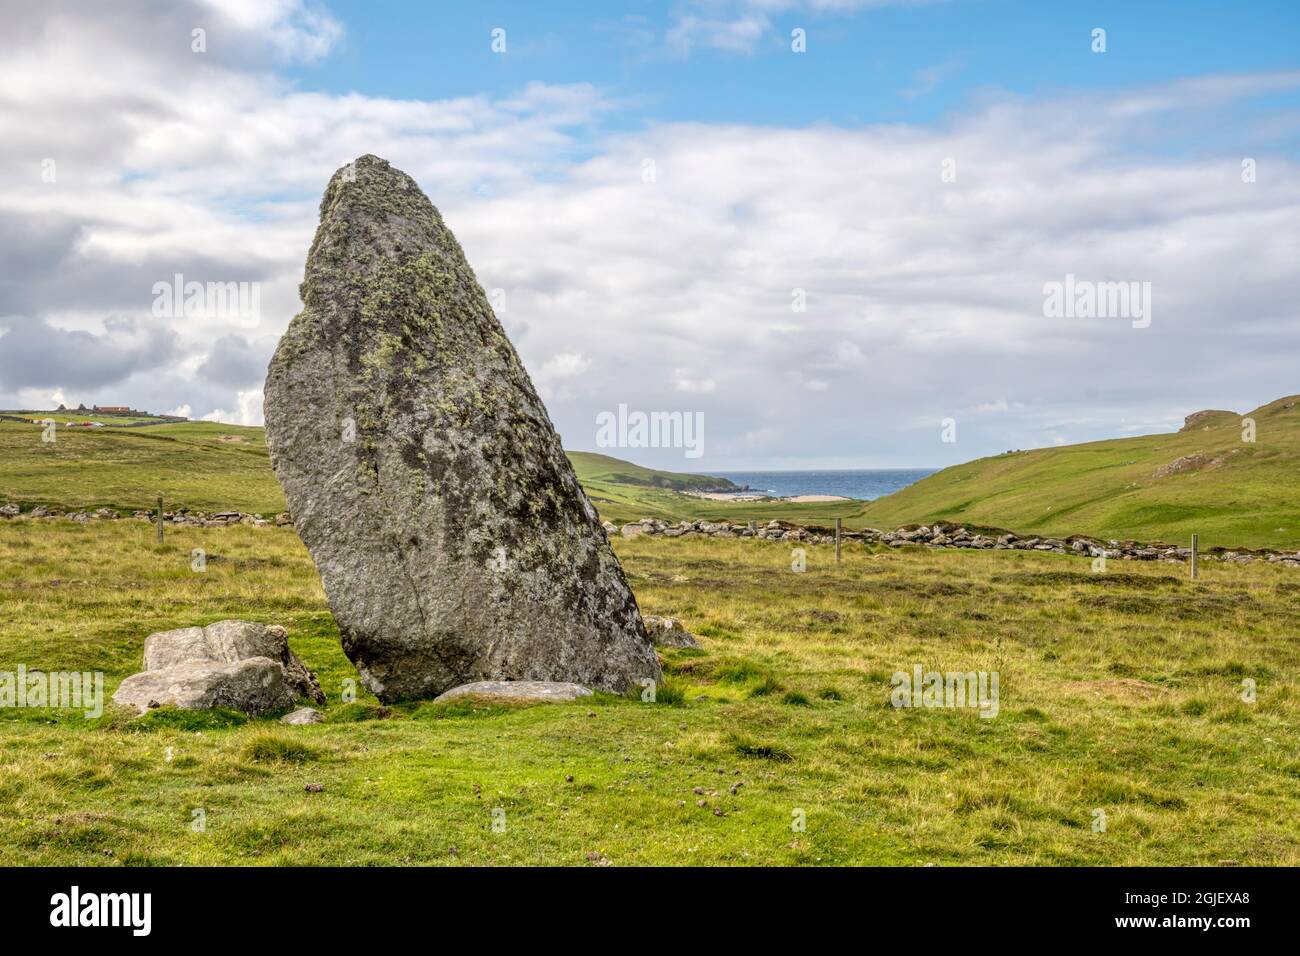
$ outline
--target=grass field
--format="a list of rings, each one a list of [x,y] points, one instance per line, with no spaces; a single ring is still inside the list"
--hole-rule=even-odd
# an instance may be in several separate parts
[[[330,698],[325,724],[297,728],[215,712],[156,711],[136,722],[112,711],[95,721],[73,712],[1,709],[0,864],[926,864],[1294,864],[1300,862],[1300,606],[1295,572],[1266,565],[1206,567],[1194,586],[1176,566],[1112,562],[1106,574],[1091,574],[1086,560],[1034,553],[848,549],[838,568],[829,549],[809,548],[807,573],[791,573],[788,547],[749,539],[616,540],[615,545],[644,611],[678,616],[701,637],[702,650],[664,652],[668,682],[656,703],[617,698],[523,709],[423,703],[382,709],[370,698],[341,703],[344,680],[357,676],[343,655],[310,558],[289,528],[176,529],[157,547],[147,524],[14,521],[0,524],[0,658],[4,667],[103,670],[109,690],[140,665],[143,639],[155,630],[237,617],[286,624],[294,650],[318,675]],[[889,706],[891,673],[924,668],[998,671],[999,713]],[[208,552],[207,572],[190,571],[192,548]],[[1257,681],[1257,702],[1241,699],[1246,679]]]
[[[856,519],[881,528],[942,519],[1002,527],[1020,532],[1062,536],[1073,533],[1109,538],[1187,543],[1192,533],[1199,533],[1202,546],[1300,548],[1300,396],[1290,396],[1242,415],[1215,412],[1185,431],[1005,454],[950,467],[894,494],[868,504]],[[1243,418],[1255,422],[1254,442],[1244,440]],[[1182,459],[1181,468],[1162,471]]]

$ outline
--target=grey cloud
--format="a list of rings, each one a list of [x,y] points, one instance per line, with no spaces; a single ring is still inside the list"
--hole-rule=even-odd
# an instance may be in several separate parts
[[[284,266],[237,249],[208,252],[179,248],[173,251],[154,249],[125,261],[103,245],[87,245],[84,240],[99,224],[90,217],[81,221],[60,214],[42,215],[6,214],[0,218],[0,314],[46,314],[71,311],[93,313],[108,311],[149,315],[155,298],[153,287],[156,282],[173,282],[177,272],[190,282],[262,282],[280,273]]]
[[[270,357],[276,341],[269,339],[251,343],[239,335],[232,334],[218,338],[197,372],[198,379],[233,388],[246,388],[260,385],[264,381]]]
[[[91,389],[124,381],[134,374],[166,366],[176,355],[176,334],[165,327],[142,328],[133,318],[110,318],[105,320],[103,334],[57,328],[40,319],[7,318],[0,321],[7,330],[0,338],[0,392],[10,393],[23,388],[60,387]]]

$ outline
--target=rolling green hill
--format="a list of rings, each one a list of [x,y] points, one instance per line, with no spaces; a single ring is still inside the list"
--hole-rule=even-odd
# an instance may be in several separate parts
[[[1291,548],[1300,545],[1300,396],[1289,396],[1242,415],[1225,411],[1198,412],[1177,432],[1010,453],[952,466],[896,493],[868,504],[859,514],[866,523],[880,528],[943,519],[1057,536],[1076,532],[1110,538],[1183,542],[1199,532],[1203,547],[1224,546]],[[1243,421],[1248,418],[1255,422],[1255,442],[1243,441]]]
[[[232,510],[272,515],[288,507],[270,466],[263,429],[204,422],[157,423],[146,427],[57,428],[57,441],[44,443],[40,426],[0,419],[0,502],[15,502],[26,508],[39,505],[66,510],[107,507],[126,512],[154,507],[158,493],[163,495],[169,509],[184,507],[197,511]],[[650,515],[666,519],[725,517],[740,520],[778,517],[794,521],[821,522],[852,511],[856,504],[720,503],[685,495],[681,491],[735,487],[724,478],[649,469],[599,453],[567,452],[577,475],[603,517],[618,522]],[[22,417],[82,421],[84,416],[22,411]]]

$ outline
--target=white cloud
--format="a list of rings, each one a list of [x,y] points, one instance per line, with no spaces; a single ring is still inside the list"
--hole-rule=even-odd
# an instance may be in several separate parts
[[[669,48],[680,54],[689,54],[696,46],[743,53],[752,51],[771,25],[766,15],[747,13],[731,18],[711,18],[688,14],[680,18],[669,30],[666,37]]]
[[[866,9],[890,6],[923,6],[944,0],[689,0],[679,7],[677,14],[665,37],[667,49],[679,55],[687,55],[696,49],[713,49],[733,53],[753,53],[765,36],[776,38],[772,17],[777,14],[834,15],[852,14]],[[936,85],[940,76],[930,82],[920,71],[917,83]],[[789,42],[789,35],[784,35],[781,42]]]
[[[618,406],[671,410],[686,396],[708,416],[710,443],[696,470],[856,455],[863,464],[933,464],[1041,442],[1049,434],[1073,440],[1098,438],[1132,422],[1175,422],[1200,406],[1247,408],[1295,390],[1290,357],[1300,324],[1294,250],[1300,239],[1300,177],[1295,163],[1266,137],[1295,119],[1277,100],[1239,110],[1241,99],[1300,88],[1296,73],[1196,78],[1159,87],[1040,101],[990,95],[945,125],[788,128],[674,123],[588,139],[582,132],[618,106],[593,87],[530,85],[510,96],[424,101],[300,92],[279,82],[262,61],[225,60],[216,44],[206,60],[168,47],[153,10],[120,3],[114,28],[89,5],[83,18],[56,18],[24,46],[0,45],[0,328],[20,328],[32,362],[0,362],[0,406],[61,389],[76,402],[190,409],[230,423],[261,422],[256,370],[293,313],[322,188],[335,168],[364,151],[382,155],[417,177],[455,232],[484,287],[505,289],[510,308],[502,317],[569,447],[594,447],[594,412]],[[1041,286],[1064,276],[1152,281],[1157,306],[1152,327],[1044,319]],[[178,272],[201,281],[260,281],[262,323],[253,331],[218,316],[164,320],[150,316],[151,285]],[[934,420],[979,407],[956,445],[940,445]],[[1181,138],[1201,138],[1195,155],[1162,148],[1160,122],[1173,116]],[[1260,161],[1260,182],[1240,182],[1241,143]],[[91,52],[100,68],[93,84],[73,80]],[[57,182],[41,182],[41,156],[58,159]],[[807,290],[807,312],[791,310],[791,289]],[[956,159],[957,182],[940,181],[943,159]],[[641,181],[644,157],[656,159],[656,182]]]
[[[278,53],[285,58],[308,61],[318,59],[329,53],[343,34],[342,25],[322,8],[305,3],[300,0],[203,0],[215,16],[234,22],[242,31],[264,34]]]
[[[237,410],[233,412],[218,408],[202,416],[199,420],[247,426],[260,426],[264,423],[263,412],[263,392],[260,388],[255,390],[239,391],[236,396]]]
[[[576,377],[584,373],[590,367],[591,361],[580,353],[560,353],[545,362],[539,371],[538,377],[545,379],[559,379]]]
[[[683,369],[675,369],[672,374],[672,388],[679,392],[695,394],[705,394],[714,392],[718,386],[713,378],[704,378],[692,377]]]

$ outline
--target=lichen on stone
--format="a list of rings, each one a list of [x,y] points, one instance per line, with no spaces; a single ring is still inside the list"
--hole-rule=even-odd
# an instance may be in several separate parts
[[[266,391],[268,446],[303,538],[317,564],[349,656],[370,688],[385,699],[424,696],[476,679],[569,680],[613,692],[660,673],[630,590],[538,396],[452,233],[412,179],[376,157],[366,155],[333,176],[321,202],[321,222],[310,250],[302,290],[304,309],[289,325],[269,370]],[[340,441],[338,423],[351,419],[357,427],[354,442]]]

